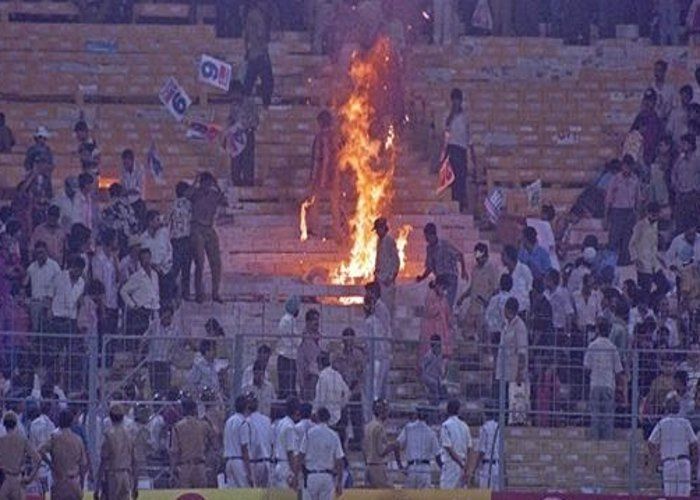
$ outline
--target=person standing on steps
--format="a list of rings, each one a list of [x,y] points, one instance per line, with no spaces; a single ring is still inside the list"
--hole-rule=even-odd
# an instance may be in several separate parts
[[[436,279],[444,276],[440,279],[444,282],[450,307],[454,306],[456,299],[459,277],[457,266],[458,261],[461,268],[461,275],[463,280],[468,281],[468,276],[464,256],[464,254],[451,243],[446,240],[438,238],[436,225],[432,222],[425,225],[423,232],[427,243],[426,252],[425,269],[423,273],[415,279],[419,282],[423,282],[430,274],[434,275]]]
[[[468,119],[463,107],[463,92],[455,87],[450,93],[451,105],[450,112],[446,120],[444,132],[445,138],[445,147],[442,160],[448,159],[454,174],[454,181],[452,185],[452,200],[459,203],[460,212],[465,213],[468,207],[467,192],[467,152],[470,142],[470,129]]]
[[[203,172],[198,175],[193,186],[190,191],[188,196],[192,204],[191,229],[191,242],[195,264],[195,285],[196,301],[201,304],[204,300],[203,281],[204,259],[206,254],[212,272],[212,298],[214,302],[223,303],[219,293],[221,274],[221,263],[219,239],[213,223],[219,206],[229,206],[226,198],[213,175],[209,172]]]
[[[265,108],[270,106],[274,85],[274,81],[272,67],[268,49],[270,38],[270,32],[269,13],[265,7],[266,2],[262,0],[253,0],[247,15],[244,28],[244,37],[246,68],[244,84],[246,94],[252,95],[256,81],[260,77],[262,88],[262,100]]]
[[[378,236],[374,276],[381,289],[381,299],[387,305],[392,319],[394,315],[396,290],[395,284],[400,268],[400,260],[395,240],[389,233],[389,227],[386,218],[380,217],[374,221],[374,230]]]

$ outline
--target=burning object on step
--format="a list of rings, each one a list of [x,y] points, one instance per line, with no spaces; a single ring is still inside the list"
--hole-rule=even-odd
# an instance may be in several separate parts
[[[302,242],[308,240],[308,228],[307,221],[308,211],[315,202],[315,196],[311,196],[302,202],[300,209],[300,239]]]

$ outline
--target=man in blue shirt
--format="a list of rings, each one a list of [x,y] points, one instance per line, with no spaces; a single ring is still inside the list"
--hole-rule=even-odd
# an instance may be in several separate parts
[[[552,267],[549,253],[542,247],[538,245],[537,231],[532,227],[528,226],[522,231],[523,239],[518,254],[518,260],[529,267],[534,279],[543,278]]]

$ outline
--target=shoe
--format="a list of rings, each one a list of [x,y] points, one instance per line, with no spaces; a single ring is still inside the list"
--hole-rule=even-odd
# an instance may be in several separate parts
[[[205,298],[203,297],[205,296],[197,296],[195,299],[195,301],[199,304],[205,303],[204,302]]]
[[[212,301],[221,304],[225,303],[224,302],[220,296],[217,295],[212,297]]]

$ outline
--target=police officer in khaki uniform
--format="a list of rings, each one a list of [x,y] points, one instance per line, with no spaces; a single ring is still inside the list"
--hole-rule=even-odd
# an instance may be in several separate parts
[[[87,454],[83,442],[70,428],[75,417],[70,409],[63,409],[59,415],[59,430],[51,436],[49,440],[39,450],[42,457],[51,467],[53,482],[51,489],[51,500],[81,500],[83,496],[82,486],[88,469]]]
[[[99,499],[100,493],[105,493],[107,500],[127,500],[136,499],[138,495],[138,487],[136,479],[136,460],[132,436],[124,424],[125,408],[119,404],[113,404],[110,410],[109,416],[112,426],[105,431],[101,449],[100,464],[98,471],[95,498]]]
[[[174,469],[176,488],[205,488],[207,484],[206,469],[205,463],[207,450],[214,446],[215,435],[210,423],[197,418],[197,405],[192,399],[186,399],[181,402],[184,417],[174,427],[171,434],[170,455],[170,462]]]
[[[7,432],[5,436],[0,437],[0,471],[4,477],[0,491],[0,500],[23,500],[25,496],[24,486],[32,481],[36,475],[40,461],[39,455],[26,438],[17,427],[18,423],[17,415],[13,412],[7,412],[3,418],[3,424]],[[32,471],[29,478],[22,478],[22,469],[28,457],[32,464]]]
[[[384,423],[388,416],[388,404],[384,399],[379,399],[374,402],[373,408],[374,418],[365,428],[363,444],[363,450],[367,466],[366,471],[366,479],[367,487],[377,489],[385,489],[392,488],[388,477],[386,464],[388,455],[393,453],[396,460],[397,464],[401,464],[400,459],[398,443],[389,443],[388,440]]]

